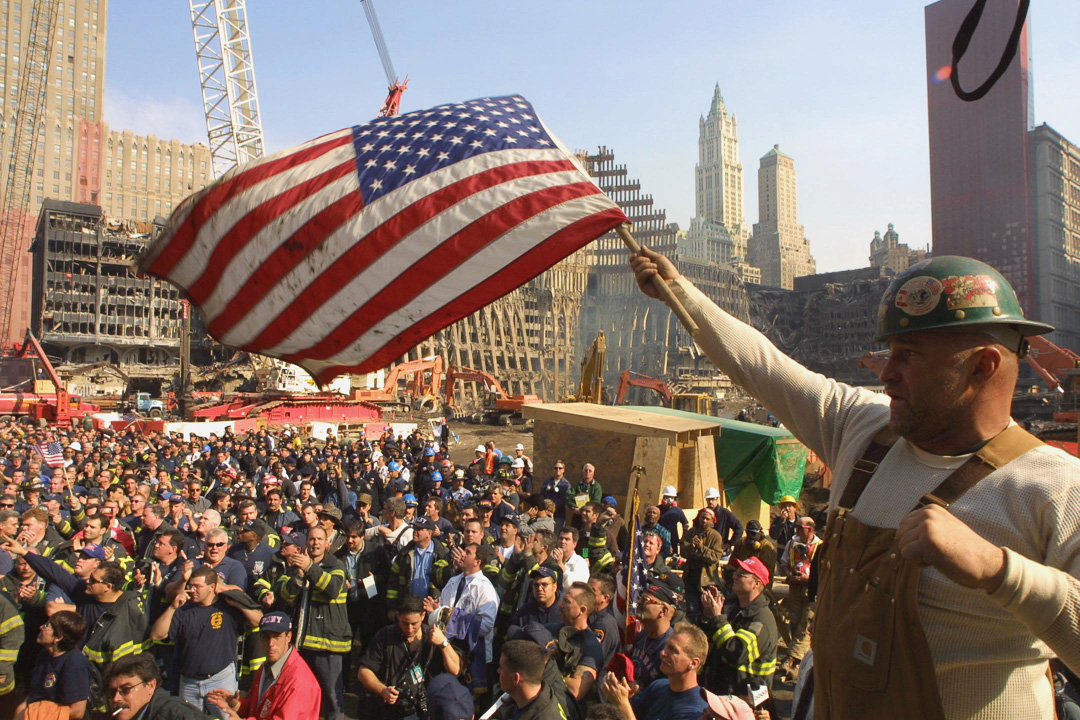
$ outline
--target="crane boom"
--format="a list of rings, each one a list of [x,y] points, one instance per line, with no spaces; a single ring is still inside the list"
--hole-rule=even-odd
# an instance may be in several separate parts
[[[22,242],[25,234],[35,162],[37,155],[39,126],[45,110],[47,83],[55,31],[59,0],[34,0],[32,4],[13,123],[14,127],[3,197],[0,203],[0,330],[8,340],[14,329],[11,325]]]
[[[408,84],[408,77],[403,81],[399,81],[394,69],[376,13],[372,0],[360,0],[363,6],[388,83],[388,94],[377,117],[387,117],[399,114],[401,97]]]
[[[219,177],[233,168],[264,156],[264,144],[250,37],[248,30],[245,0],[189,0],[189,5],[214,176]]]
[[[392,86],[397,82],[397,78],[374,7],[373,0],[361,0],[373,37],[376,47],[386,75],[388,86]]]

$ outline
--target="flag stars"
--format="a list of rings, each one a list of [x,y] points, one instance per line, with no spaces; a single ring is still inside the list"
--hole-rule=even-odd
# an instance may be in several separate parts
[[[463,127],[463,130],[470,132],[476,131],[477,127],[477,126],[471,124]]]
[[[375,145],[371,143],[367,143],[361,148],[363,152],[369,152],[375,148]]]
[[[441,140],[442,140],[443,136],[442,134],[435,134],[431,136],[432,140],[437,142]]]
[[[516,124],[520,124],[520,120],[516,119],[518,118],[510,117],[509,119],[511,123]]]
[[[365,167],[370,168],[374,167],[378,165],[377,161],[373,159],[369,159],[365,164]]]
[[[382,187],[382,181],[376,178],[369,186],[373,191],[379,191]]]
[[[485,122],[489,120],[490,116],[481,114],[483,115],[478,115],[476,118],[478,121]]]
[[[518,142],[516,138],[512,136],[508,136],[504,138],[504,142],[508,143],[509,144],[515,144]]]
[[[407,137],[408,136],[406,132],[399,132],[393,136],[397,139],[402,139]]]
[[[448,139],[448,142],[452,143],[456,145],[462,143],[463,141],[462,137],[455,136]]]
[[[391,160],[385,163],[383,167],[386,169],[391,170],[396,169],[396,163],[395,163]]]
[[[539,128],[538,128],[534,126],[530,126],[528,129],[532,132],[536,133],[540,132]]]
[[[483,132],[483,134],[490,136],[494,136],[498,133],[492,128],[486,128]]]
[[[528,136],[528,132],[525,130],[519,130],[518,129],[517,134],[521,136],[526,137]]]
[[[483,147],[483,142],[479,140],[475,140],[470,143],[471,148],[472,147],[478,149]]]
[[[409,165],[402,170],[403,174],[407,176],[415,173],[416,171],[414,165]]]
[[[540,139],[536,141],[538,142],[537,143],[544,146],[550,145],[550,142],[544,139]]]
[[[413,133],[412,138],[415,139],[419,139],[424,137],[424,133],[422,132],[415,132],[417,133]]]
[[[396,149],[396,152],[400,154],[403,153],[407,153],[411,151],[411,147],[407,145],[404,145]]]
[[[417,155],[421,157],[427,157],[430,153],[429,149],[425,147],[426,148],[421,148],[417,151]]]
[[[389,136],[390,132],[386,130],[382,130],[375,134],[377,135],[381,138],[385,138]]]
[[[450,159],[448,153],[444,152],[440,152],[436,157],[436,159],[442,161]]]

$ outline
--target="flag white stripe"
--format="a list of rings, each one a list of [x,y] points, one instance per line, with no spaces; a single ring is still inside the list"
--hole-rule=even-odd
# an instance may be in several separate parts
[[[287,274],[232,328],[219,339],[225,343],[240,346],[254,338],[280,313],[279,308],[287,307],[298,295],[364,237],[393,217],[402,209],[452,183],[497,167],[522,161],[557,161],[566,159],[556,150],[506,150],[483,154],[446,168],[441,169],[386,194],[362,210],[355,221],[351,221],[325,240],[318,253],[312,253]],[[579,176],[573,182],[587,179]]]
[[[272,199],[295,186],[355,157],[354,146],[347,144],[323,154],[316,158],[266,179],[232,197],[203,225],[190,249],[169,273],[169,279],[183,287],[189,287],[202,273],[221,239],[252,210],[262,203]]]
[[[312,146],[331,141],[344,135],[351,135],[353,129],[347,128],[323,136],[298,146],[292,147],[269,156],[265,156],[245,165],[234,168],[216,181],[213,185],[199,190],[191,194],[180,203],[170,216],[167,226],[167,234],[171,235],[185,223],[197,200],[221,182],[241,172],[245,172],[266,163],[306,149]],[[166,247],[166,243],[153,243],[151,251],[143,262],[144,266],[151,264]]]
[[[227,266],[210,296],[200,306],[209,324],[220,314],[235,295],[248,281],[261,264],[280,247],[281,243],[289,238],[314,216],[335,202],[358,189],[358,177],[356,173],[349,173],[311,196],[294,207],[276,221],[269,224],[255,235]]]
[[[402,238],[398,245],[380,256],[359,274],[341,288],[288,337],[268,352],[289,353],[311,346],[321,340],[360,306],[392,283],[399,281],[399,276],[420,257],[441,245],[447,238],[493,210],[528,193],[577,181],[581,175],[575,170],[520,178],[497,185],[472,195],[428,220],[411,233]]]
[[[418,319],[429,315],[448,304],[447,298],[455,298],[490,279],[516,261],[524,254],[566,226],[580,219],[611,209],[611,201],[602,193],[573,199],[551,208],[524,221],[471,257],[468,262],[460,265],[404,307],[379,322],[347,348],[329,359],[333,365],[347,364],[360,353],[369,357],[399,334],[414,324]]]

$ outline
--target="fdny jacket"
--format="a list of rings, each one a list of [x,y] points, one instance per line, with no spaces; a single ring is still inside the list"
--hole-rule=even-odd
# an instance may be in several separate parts
[[[386,595],[388,607],[395,608],[403,596],[409,593],[417,549],[415,540],[404,547],[395,557],[392,563]],[[449,548],[440,541],[432,538],[433,556],[428,593],[436,597],[453,573]]]
[[[310,566],[302,578],[299,574],[298,569],[290,566],[278,580],[275,589],[276,595],[285,605],[297,607],[303,614],[302,623],[298,623],[302,634],[297,644],[300,648],[316,651],[346,653],[350,651],[352,633],[348,621],[346,605],[347,591],[344,565],[339,559],[327,553],[320,561]]]
[[[772,687],[776,664],[777,639],[778,635],[775,618],[769,606],[767,597],[763,592],[745,608],[739,608],[737,599],[729,599],[730,605],[725,604],[725,612],[709,620],[702,620],[701,624],[714,649],[709,658],[709,688],[720,694],[745,695],[747,685]]]

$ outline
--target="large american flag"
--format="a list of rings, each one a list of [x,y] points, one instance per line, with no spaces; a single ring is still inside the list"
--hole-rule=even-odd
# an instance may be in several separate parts
[[[34,446],[36,450],[48,466],[53,467],[62,467],[65,463],[63,448],[60,442],[53,441],[43,442]]]
[[[323,384],[342,372],[364,373],[387,366],[425,338],[518,287],[582,246],[627,220],[617,205],[599,190],[573,156],[540,121],[530,103],[518,96],[484,98],[381,119],[330,134],[238,168],[183,202],[171,216],[165,232],[150,246],[140,268],[182,288],[204,313],[210,333],[221,343],[298,363]]]

